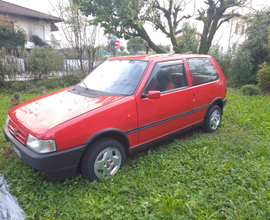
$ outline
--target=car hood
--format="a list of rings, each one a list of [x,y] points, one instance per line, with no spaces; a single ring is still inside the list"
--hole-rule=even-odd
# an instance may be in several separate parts
[[[66,91],[62,91],[62,92],[39,98],[31,102],[23,103],[14,109],[10,114],[15,121],[19,126],[23,126],[28,132],[31,131],[37,134],[43,134],[48,130],[62,123],[92,110],[99,108],[108,104],[124,98],[124,96],[108,96],[104,95],[96,98],[92,98],[80,95]]]

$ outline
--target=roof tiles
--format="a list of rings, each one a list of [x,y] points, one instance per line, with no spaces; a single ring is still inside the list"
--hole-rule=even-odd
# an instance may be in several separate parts
[[[20,6],[10,3],[0,0],[0,14],[8,14],[19,15],[34,18],[42,20],[46,20],[46,21],[58,23],[56,22],[62,22],[63,20],[57,17],[53,16],[40,12],[30,9]]]

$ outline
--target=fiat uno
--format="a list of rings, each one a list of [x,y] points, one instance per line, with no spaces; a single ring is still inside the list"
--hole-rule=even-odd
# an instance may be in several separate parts
[[[83,176],[90,181],[116,174],[120,168],[124,165],[125,157],[130,154],[182,133],[199,126],[206,132],[213,132],[218,129],[226,102],[226,84],[224,76],[219,66],[212,57],[205,55],[179,54],[159,54],[155,55],[148,55],[110,58],[99,66],[77,85],[24,102],[10,109],[3,129],[6,140],[9,141],[14,150],[23,161],[36,170],[44,172],[47,179],[53,181],[59,181],[75,176],[79,169]]]

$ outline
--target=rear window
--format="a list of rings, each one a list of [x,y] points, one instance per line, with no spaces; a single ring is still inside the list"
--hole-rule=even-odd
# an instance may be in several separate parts
[[[188,58],[190,59],[186,59],[189,67],[193,86],[198,85],[209,82],[213,81],[218,80],[219,77],[217,72],[216,70],[208,58]]]

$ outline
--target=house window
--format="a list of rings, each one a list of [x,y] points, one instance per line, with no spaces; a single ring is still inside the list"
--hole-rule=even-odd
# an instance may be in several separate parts
[[[34,25],[34,35],[36,35],[40,37],[42,39],[46,38],[45,37],[44,32],[44,26],[42,25]]]

